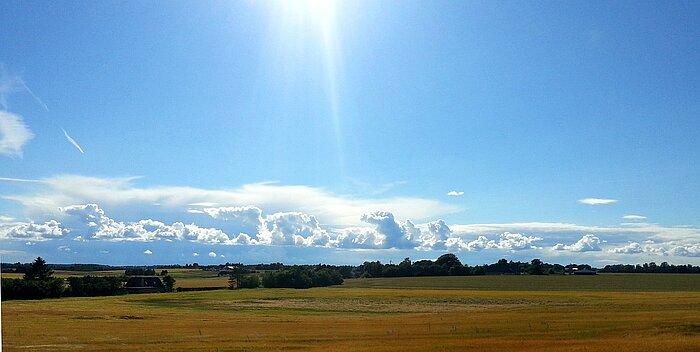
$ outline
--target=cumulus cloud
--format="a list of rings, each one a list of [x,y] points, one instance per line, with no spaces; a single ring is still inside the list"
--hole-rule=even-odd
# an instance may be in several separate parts
[[[191,254],[193,255],[192,256],[196,257],[199,256],[199,253],[195,252]]]
[[[600,245],[602,241],[596,236],[591,234],[587,234],[580,238],[577,242],[570,245],[565,245],[560,243],[555,245],[552,249],[557,250],[565,250],[573,252],[580,252],[601,251],[602,249]]]
[[[497,249],[513,251],[528,249],[535,249],[534,242],[541,241],[542,237],[532,236],[527,236],[522,234],[506,232],[499,235],[499,239],[497,240],[490,239],[483,235],[479,236],[474,240],[466,241],[458,237],[449,238],[446,242],[447,248],[452,250],[473,251],[478,251],[486,249]]]
[[[642,245],[636,242],[631,242],[622,247],[612,248],[609,252],[621,254],[638,254],[643,253],[664,256],[697,257],[700,257],[700,244],[697,243],[693,244],[681,244],[674,242],[659,244],[651,242]]]
[[[31,222],[27,223],[23,222],[9,223],[0,224],[0,239],[12,240],[31,241],[44,241],[56,238],[61,238],[70,231],[70,230],[62,228],[60,223],[55,220],[51,220],[44,223],[37,223]]]
[[[147,251],[146,249],[143,253],[147,255],[150,255],[154,253],[152,251],[147,249]]]
[[[217,257],[217,254],[214,252],[210,252],[209,251],[208,256],[213,258]]]
[[[643,252],[643,248],[639,243],[635,242],[631,242],[626,245],[622,247],[619,247],[610,249],[610,252],[614,253],[627,254],[634,254]]]
[[[387,248],[413,248],[418,235],[419,235],[419,231],[412,222],[407,220],[403,225],[398,223],[395,219],[393,213],[385,211],[377,211],[369,213],[363,214],[361,218],[364,222],[375,225],[375,231],[384,236],[383,246]]]
[[[592,198],[588,198],[584,199],[578,200],[579,203],[589,205],[606,205],[615,203],[619,200],[612,199]]]
[[[22,116],[5,111],[0,111],[0,153],[9,156],[14,156],[21,157],[24,146],[35,136],[33,134],[24,122]]]
[[[445,243],[452,234],[451,230],[445,222],[441,219],[427,224],[427,231],[422,231],[418,237],[418,246],[420,249],[431,250],[441,250],[446,248]]]
[[[449,196],[461,196],[465,193],[462,191],[451,191],[446,194]]]
[[[336,240],[338,247],[349,248],[370,249],[381,248],[385,247],[385,235],[379,233],[375,230],[371,228],[354,227],[352,228],[346,228],[341,231]]]
[[[636,215],[625,215],[621,218],[628,220],[644,220],[648,218],[646,216]]]
[[[229,207],[207,208],[203,209],[203,212],[215,219],[227,221],[238,221],[258,226],[263,223],[262,215],[262,211],[260,208],[253,206],[245,206],[241,207]]]
[[[700,257],[700,244],[693,244],[695,245],[676,246],[671,249],[670,252],[673,255],[685,257]]]
[[[230,244],[230,238],[223,231],[212,228],[203,228],[193,224],[185,224],[181,222],[176,222],[171,225],[167,225],[159,221],[149,219],[128,223],[116,221],[106,216],[103,210],[95,204],[67,206],[61,209],[65,214],[77,217],[82,220],[88,229],[88,237],[83,239],[92,239],[112,241],[139,241],[148,242],[158,240],[188,240],[194,242],[216,244]]]
[[[265,229],[258,234],[259,242],[263,244],[282,245],[324,246],[328,244],[330,239],[325,230],[321,229],[318,221],[314,216],[298,212],[289,212],[285,213],[275,213],[265,217]]]

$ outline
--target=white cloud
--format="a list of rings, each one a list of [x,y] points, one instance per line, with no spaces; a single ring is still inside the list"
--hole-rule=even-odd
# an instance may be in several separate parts
[[[532,249],[537,248],[533,244],[534,242],[543,240],[543,237],[532,236],[528,236],[518,233],[514,233],[506,232],[501,234],[499,239],[498,248],[512,250]]]
[[[677,246],[673,247],[670,251],[673,255],[685,257],[700,257],[700,244],[693,244],[695,245]]]
[[[386,237],[375,230],[371,228],[353,227],[343,229],[336,239],[337,246],[343,248],[375,249],[385,247]]]
[[[152,251],[147,249],[147,251],[146,249],[143,253],[147,255],[150,255],[154,253]]]
[[[618,202],[618,200],[612,199],[591,198],[588,198],[584,199],[578,200],[579,203],[589,205],[603,205],[612,204]]]
[[[427,231],[422,231],[418,237],[419,247],[420,249],[431,250],[440,250],[445,249],[445,242],[452,234],[451,230],[443,220],[438,220],[427,224]]]
[[[63,213],[80,218],[87,227],[88,233],[88,239],[94,239],[112,241],[139,241],[148,242],[158,240],[188,240],[194,242],[216,244],[229,244],[230,240],[227,234],[220,230],[211,228],[203,228],[193,224],[185,224],[181,222],[176,222],[171,225],[167,225],[161,222],[149,219],[130,223],[118,222],[106,216],[103,210],[95,204],[87,204],[85,205],[75,205],[61,208]]]
[[[535,249],[534,242],[541,241],[542,237],[528,236],[517,233],[503,232],[505,233],[500,234],[498,240],[493,240],[481,235],[477,237],[477,239],[470,241],[466,241],[459,237],[455,237],[449,238],[446,242],[447,248],[452,250],[473,251],[478,251],[486,249],[498,249],[512,251],[530,249]]]
[[[465,193],[462,191],[451,191],[446,194],[449,196],[461,196]]]
[[[192,256],[196,257],[199,256],[199,253],[195,252],[191,254],[193,255]]]
[[[639,243],[635,242],[630,242],[630,243],[622,247],[613,248],[609,251],[613,253],[628,254],[634,254],[641,253],[643,252],[643,248]]]
[[[600,245],[602,241],[596,236],[591,234],[587,234],[580,238],[577,242],[570,245],[565,245],[560,243],[555,245],[552,249],[557,250],[565,250],[573,252],[580,252],[601,251],[602,249]]]
[[[255,245],[260,244],[257,240],[252,238],[247,234],[243,233],[239,233],[239,235],[232,239],[232,243],[238,245]]]
[[[398,223],[395,219],[393,213],[385,211],[376,211],[369,213],[363,214],[361,218],[364,222],[375,225],[375,231],[384,236],[383,246],[386,248],[411,248],[415,247],[415,242],[420,234],[420,232],[411,221],[406,221],[403,225]]]
[[[44,241],[56,238],[61,238],[70,231],[70,230],[62,228],[60,223],[55,220],[51,220],[40,224],[32,222],[26,223],[22,222],[14,223],[6,223],[0,224],[0,239],[13,240],[20,240],[25,241],[29,240],[34,241]]]
[[[0,222],[11,222],[15,220],[15,218],[8,216],[0,216]]]
[[[410,219],[429,219],[440,215],[458,212],[461,208],[434,200],[411,197],[373,198],[359,198],[334,194],[320,188],[305,186],[288,186],[273,184],[249,184],[233,189],[205,189],[189,187],[138,187],[134,186],[135,177],[123,178],[101,178],[72,175],[62,175],[33,181],[41,187],[32,187],[29,193],[2,196],[4,199],[13,200],[22,204],[28,214],[56,214],[56,209],[75,204],[85,204],[96,203],[109,208],[128,207],[132,209],[139,207],[150,209],[155,202],[161,204],[160,210],[178,210],[182,212],[202,204],[216,203],[226,207],[240,207],[241,205],[252,204],[273,213],[280,212],[297,212],[314,215],[320,222],[337,227],[362,225],[361,216],[377,209],[389,209]]]
[[[621,218],[628,220],[644,220],[648,218],[646,216],[636,215],[626,215]]]
[[[34,136],[24,122],[22,116],[5,111],[0,111],[0,153],[9,156],[16,156],[21,157],[23,148]]]
[[[217,254],[214,252],[210,252],[209,251],[208,256],[213,258],[217,257]]]
[[[68,246],[61,246],[57,247],[57,250],[61,251],[70,252],[71,250],[72,249]]]

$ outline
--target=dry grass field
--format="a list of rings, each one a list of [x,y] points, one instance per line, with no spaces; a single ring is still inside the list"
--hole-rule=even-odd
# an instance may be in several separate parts
[[[90,298],[70,298],[36,301],[11,301],[2,303],[2,344],[5,351],[265,351],[292,350],[329,351],[700,351],[700,276],[653,275],[640,286],[638,276],[610,276],[617,280],[620,290],[594,290],[596,285],[588,283],[579,290],[568,290],[572,282],[550,281],[551,289],[517,290],[510,278],[500,277],[487,278],[496,287],[489,290],[482,281],[479,289],[465,289],[465,281],[476,278],[441,278],[350,280],[344,286],[303,290],[279,289],[229,290]],[[502,279],[511,284],[508,289],[501,288]],[[586,279],[609,278],[602,276]]]

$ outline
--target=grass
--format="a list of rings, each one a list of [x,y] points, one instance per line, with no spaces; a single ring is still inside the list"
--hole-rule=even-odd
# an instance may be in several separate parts
[[[686,274],[602,274],[590,276],[560,275],[530,276],[522,275],[447,277],[391,278],[363,279],[346,280],[344,286],[359,288],[431,288],[481,290],[511,290],[548,291],[555,290],[578,291],[644,291],[700,291],[700,275]]]
[[[612,275],[625,290],[565,290],[569,282],[548,281],[554,289],[529,290],[524,282],[514,288],[510,277],[485,277],[476,290],[464,288],[463,278],[442,278],[350,280],[344,286],[303,290],[283,289],[228,290],[31,301],[2,302],[2,325],[3,347],[6,351],[128,351],[139,350],[162,351],[267,351],[293,350],[316,351],[517,351],[700,351],[700,289],[693,276],[683,276],[690,282],[663,292],[659,290],[659,280],[664,284],[665,276],[654,277],[639,291],[632,290],[638,277]],[[430,288],[430,284],[439,284],[439,288]]]

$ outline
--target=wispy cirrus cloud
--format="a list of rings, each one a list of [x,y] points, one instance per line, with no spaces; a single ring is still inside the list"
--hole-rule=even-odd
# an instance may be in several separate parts
[[[617,202],[619,201],[614,199],[594,198],[584,198],[586,199],[582,199],[578,200],[579,203],[589,205],[605,205],[612,204]]]

